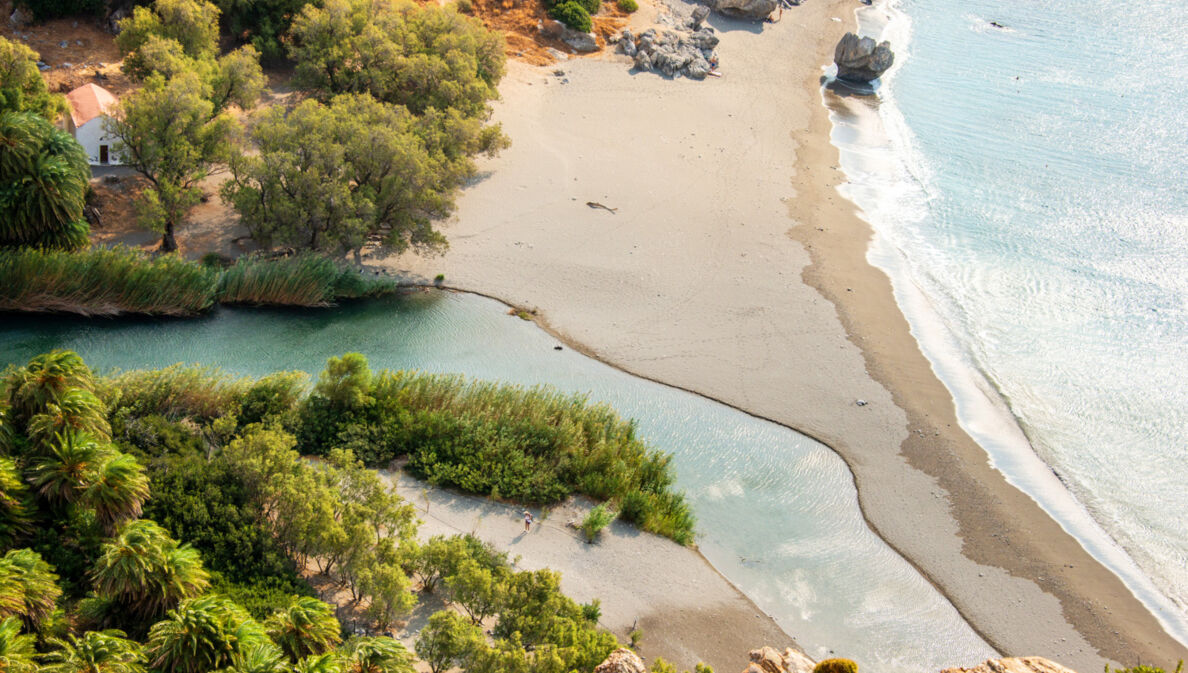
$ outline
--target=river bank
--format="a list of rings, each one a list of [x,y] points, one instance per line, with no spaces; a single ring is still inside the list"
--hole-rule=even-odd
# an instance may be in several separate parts
[[[616,57],[559,64],[565,75],[512,63],[496,116],[515,143],[460,200],[458,218],[446,231],[452,250],[440,259],[394,259],[388,268],[425,281],[443,272],[447,283],[538,311],[538,321],[571,344],[632,373],[697,392],[804,432],[835,448],[854,473],[864,514],[873,528],[927,576],[989,642],[1005,654],[1042,655],[1087,672],[1107,659],[1121,663],[1174,661],[1183,651],[1123,586],[1026,497],[988,466],[985,453],[959,428],[949,393],[933,374],[896,305],[886,276],[865,262],[870,230],[835,189],[842,179],[818,82],[835,42],[853,23],[851,3],[806,3],[772,26],[711,19],[721,35],[723,78],[699,83],[627,72],[628,63]],[[587,200],[618,208],[615,213],[587,208]]]

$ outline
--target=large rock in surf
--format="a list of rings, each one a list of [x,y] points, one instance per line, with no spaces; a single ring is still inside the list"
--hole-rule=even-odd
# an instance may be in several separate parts
[[[779,0],[714,0],[714,9],[720,13],[731,17],[758,20],[765,19],[778,8]]]
[[[1027,657],[1013,658],[989,659],[976,667],[968,668],[953,668],[945,669],[940,673],[1075,673],[1075,671],[1043,657]]]
[[[887,41],[876,43],[872,38],[866,37],[859,38],[856,34],[847,32],[835,47],[834,61],[837,65],[839,79],[853,82],[866,83],[878,78],[893,64],[894,56]]]
[[[612,652],[605,661],[600,664],[594,669],[594,673],[647,673],[643,662],[638,655],[626,648],[619,648]]]

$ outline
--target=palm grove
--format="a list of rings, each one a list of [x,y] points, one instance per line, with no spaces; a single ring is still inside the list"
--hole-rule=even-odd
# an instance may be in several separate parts
[[[220,172],[228,176],[219,191],[261,245],[308,249],[336,256],[357,255],[369,242],[393,251],[442,249],[446,241],[433,223],[453,211],[456,190],[475,173],[474,156],[496,152],[508,144],[498,126],[487,122],[504,66],[503,40],[475,20],[434,4],[422,7],[400,0],[332,0],[294,7],[294,2],[254,3],[224,2],[231,27],[255,20],[254,28],[233,35],[249,43],[219,54],[219,8],[203,0],[158,0],[121,21],[117,44],[124,56],[123,69],[140,87],[123,98],[108,124],[121,156],[147,183],[136,202],[138,220],[162,234],[162,251],[177,249],[177,232],[202,196],[201,182]],[[0,245],[74,250],[86,247],[88,228],[83,212],[90,172],[81,148],[52,124],[66,110],[62,97],[47,93],[31,50],[0,38]],[[267,84],[260,66],[260,47],[275,59],[283,48],[294,64],[295,103],[269,105],[253,112]]]

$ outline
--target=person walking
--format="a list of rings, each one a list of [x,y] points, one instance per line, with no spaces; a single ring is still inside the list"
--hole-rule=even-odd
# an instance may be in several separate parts
[[[525,533],[530,532],[530,527],[534,520],[532,515],[530,511],[526,510],[523,512],[524,516],[524,529]]]

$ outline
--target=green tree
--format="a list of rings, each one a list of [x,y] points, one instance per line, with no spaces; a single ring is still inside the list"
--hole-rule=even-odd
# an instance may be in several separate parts
[[[471,559],[465,559],[445,583],[448,598],[463,608],[474,624],[480,625],[483,620],[496,613],[503,601],[509,572],[505,567],[490,568],[483,566]]]
[[[186,56],[196,59],[213,57],[217,50],[219,9],[205,0],[154,0],[152,7],[135,7],[132,15],[118,22],[120,30],[116,37],[116,43],[122,54],[129,55],[155,37],[176,41]]]
[[[294,669],[294,673],[342,673],[342,662],[337,653],[327,653],[307,656],[296,662]]]
[[[0,112],[0,246],[28,246],[72,250],[88,245],[89,226],[83,215],[84,201],[90,175],[90,168],[85,151],[68,133],[54,127],[42,117],[30,112]]]
[[[308,655],[321,655],[335,648],[341,641],[341,627],[335,616],[333,607],[324,602],[312,597],[296,597],[288,607],[270,616],[263,624],[269,636],[294,663]]]
[[[34,635],[21,635],[22,621],[16,617],[9,617],[0,622],[0,669],[8,673],[36,673],[38,668],[34,660]]]
[[[290,111],[277,106],[260,111],[249,134],[258,152],[243,148],[231,160],[232,179],[223,185],[223,200],[234,206],[254,238],[266,246],[289,245],[334,253],[357,252],[371,236],[393,251],[433,251],[445,248],[445,239],[433,224],[453,211],[456,189],[476,171],[471,156],[481,152],[494,153],[506,144],[498,129],[461,116],[457,111],[432,111],[417,118],[401,106],[384,105],[368,95],[346,95],[333,98],[327,106],[309,99]]]
[[[226,162],[238,123],[228,113],[216,113],[214,105],[207,97],[207,88],[196,73],[182,73],[167,80],[160,74],[149,75],[142,88],[125,97],[106,122],[108,131],[118,139],[115,150],[123,157],[124,162],[147,179],[150,185],[141,193],[137,208],[142,223],[163,233],[161,251],[170,252],[177,250],[175,231],[202,195],[198,183]]]
[[[55,350],[34,356],[26,366],[9,371],[4,384],[8,399],[10,421],[18,427],[24,427],[35,415],[43,412],[48,405],[57,403],[68,391],[75,389],[93,390],[94,384],[92,373],[78,353],[66,350]]]
[[[209,577],[196,551],[188,545],[179,545],[161,527],[151,520],[142,519],[126,523],[114,538],[104,543],[91,573],[94,588],[99,597],[113,601],[137,617],[150,617],[162,614],[182,600],[197,596],[209,587]]]
[[[58,577],[51,566],[37,553],[30,549],[10,550],[0,561],[0,584],[5,595],[0,602],[0,617],[21,616],[32,631],[37,631],[53,612],[61,590],[57,583]]]
[[[31,443],[36,447],[48,446],[58,434],[67,432],[84,433],[97,441],[106,442],[110,440],[110,427],[107,420],[105,406],[91,391],[84,388],[74,388],[63,391],[54,401],[45,403],[43,411],[34,415],[30,420],[26,429],[26,433]]]
[[[360,591],[369,601],[366,613],[381,629],[387,629],[398,619],[409,612],[416,603],[416,598],[410,591],[410,581],[397,561],[391,558],[382,558],[370,564],[365,570],[359,572]]]
[[[354,637],[338,650],[344,660],[344,673],[413,673],[412,657],[400,642],[390,637]]]
[[[440,673],[454,666],[461,666],[478,649],[482,647],[485,641],[481,630],[456,613],[443,609],[431,615],[426,626],[422,630],[415,645],[415,650],[419,658],[430,666],[432,673]]]
[[[46,455],[39,458],[34,465],[30,477],[38,495],[54,506],[65,505],[76,501],[91,484],[97,467],[110,459],[112,452],[110,446],[102,445],[86,434],[68,430],[57,434]]]
[[[123,632],[116,630],[102,631],[87,631],[80,636],[70,635],[65,639],[54,638],[49,641],[53,649],[42,657],[42,673],[144,673],[144,655],[140,644],[126,638]]]
[[[145,650],[150,668],[165,673],[205,673],[232,666],[241,661],[250,649],[268,643],[267,636],[260,624],[254,621],[242,608],[225,598],[217,595],[207,595],[182,601],[164,620],[151,626]]]
[[[221,13],[223,24],[230,34],[248,40],[268,61],[281,61],[285,56],[285,47],[282,40],[288,31],[293,18],[307,4],[309,0],[216,0]]]
[[[262,642],[249,645],[240,649],[239,655],[232,666],[222,670],[237,673],[290,673],[291,669],[288,665],[282,652],[274,644],[267,642]]]
[[[418,115],[431,108],[441,111],[455,109],[470,117],[485,117],[488,113],[488,101],[498,98],[497,85],[504,73],[505,60],[502,36],[485,28],[480,21],[457,13],[452,7],[422,6],[400,0],[326,0],[321,6],[307,5],[292,23],[290,55],[297,63],[297,84],[316,91],[325,99],[340,93],[369,93],[381,101],[402,105]]]
[[[32,506],[27,488],[13,460],[5,457],[0,457],[0,548],[10,548],[20,539],[29,534],[32,529]]]
[[[37,53],[25,45],[0,37],[0,111],[31,112],[52,122],[57,120],[67,111],[67,104],[63,96],[50,93],[36,63],[39,57]]]

